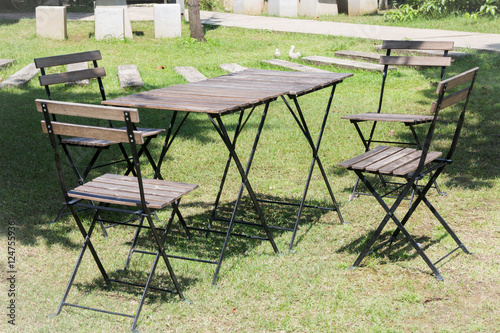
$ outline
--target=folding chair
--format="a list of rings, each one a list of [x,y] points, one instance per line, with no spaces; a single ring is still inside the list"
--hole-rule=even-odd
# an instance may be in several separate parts
[[[432,105],[433,118],[428,130],[422,150],[417,150],[410,148],[379,146],[360,155],[339,164],[339,166],[352,170],[366,186],[385,211],[386,215],[368,242],[352,267],[358,266],[365,256],[381,247],[392,243],[401,231],[406,238],[431,269],[437,279],[443,280],[435,265],[455,251],[461,249],[466,253],[470,253],[435,208],[426,197],[427,193],[446,166],[452,163],[452,156],[455,151],[464,120],[466,108],[478,70],[477,67],[438,83],[437,91],[438,98]],[[422,201],[427,206],[456,243],[459,246],[433,264],[423,250],[406,229],[405,224]],[[440,158],[443,153],[429,150],[436,126],[439,111],[462,101],[464,101],[448,153],[445,158]],[[406,183],[399,188],[403,189],[390,208],[365,176],[365,173],[403,178]],[[396,210],[410,190],[416,191],[416,197],[401,221],[396,216]],[[389,220],[393,220],[397,227],[390,238],[372,250],[374,244]],[[416,185],[417,181],[427,175],[431,175],[426,185],[422,187]]]
[[[55,154],[55,159],[61,187],[67,206],[71,212],[84,239],[83,245],[73,272],[56,315],[60,313],[63,306],[69,306],[133,318],[132,329],[135,333],[138,320],[148,289],[160,290],[178,294],[180,298],[184,299],[183,295],[164,249],[164,243],[175,215],[184,223],[178,208],[181,198],[198,187],[197,185],[154,179],[142,178],[137,146],[147,141],[147,133],[137,130],[133,124],[139,121],[138,109],[71,103],[36,99],[37,110],[43,113],[42,130],[48,134]],[[108,275],[91,241],[92,233],[102,211],[130,214],[136,218],[124,222],[116,221],[116,224],[150,229],[156,245],[155,260],[145,284],[141,284],[112,279]],[[66,187],[59,153],[60,149],[57,140],[57,136],[82,136],[90,138],[123,143],[129,143],[136,176],[105,174],[70,190]],[[144,287],[138,308],[134,315],[125,314],[73,304],[66,301],[84,255],[88,247],[107,286],[112,282]],[[52,115],[62,115],[121,121],[126,122],[126,129],[118,129],[53,121]],[[175,290],[156,288],[151,285],[158,262],[162,257],[167,269]],[[154,211],[172,206],[172,213],[162,236],[159,232],[163,229],[156,228],[152,218]],[[86,231],[76,207],[89,208],[94,211],[92,223]],[[147,220],[148,226],[142,223]],[[138,219],[140,224],[134,224]]]
[[[58,84],[83,84],[91,79],[97,79],[100,93],[102,100],[106,100],[105,92],[102,79],[106,74],[104,67],[98,67],[97,61],[102,59],[100,50],[70,54],[60,55],[34,59],[35,66],[41,70],[41,74],[39,77],[40,85],[44,87],[48,98],[51,99],[51,93],[50,86]],[[133,171],[133,165],[122,144],[106,140],[97,140],[88,138],[84,135],[83,137],[70,137],[63,139],[57,138],[78,180],[79,184],[83,184],[85,179],[92,169],[98,168],[122,162],[127,162],[127,168],[126,175]],[[95,153],[88,163],[83,172],[80,171],[68,147],[78,147],[91,148],[95,149]],[[164,129],[143,128],[139,129],[146,134],[147,138],[139,153],[139,157],[144,152],[154,170],[156,165],[147,148],[148,143],[159,134],[165,131]],[[114,145],[118,145],[122,155],[122,159],[98,165],[94,165],[103,151]],[[66,208],[62,207],[54,222],[59,220]],[[50,73],[48,72],[56,67],[59,67],[57,73]],[[114,127],[112,120],[107,120],[110,128]],[[88,62],[92,62],[94,68],[88,68]],[[64,66],[66,66],[66,72],[58,72]],[[56,121],[55,114],[53,120]],[[72,66],[77,69],[70,68]]]
[[[430,115],[413,115],[397,113],[388,113],[382,112],[382,107],[387,76],[390,70],[390,66],[414,66],[437,67],[441,67],[440,80],[444,79],[446,68],[451,65],[451,57],[448,56],[448,51],[453,50],[454,46],[454,42],[440,41],[401,41],[387,40],[383,41],[382,48],[386,50],[386,56],[380,56],[380,64],[384,65],[378,108],[376,113],[365,113],[343,116],[342,119],[348,119],[353,123],[364,146],[365,152],[369,150],[372,143],[401,144],[412,146],[422,149],[421,143],[415,130],[415,126],[421,124],[427,124],[432,122],[433,117]],[[377,122],[392,122],[404,124],[410,131],[413,137],[413,141],[405,142],[398,142],[383,140],[376,140],[375,137]],[[370,195],[370,194],[358,191],[359,177],[355,183],[350,200],[354,199],[359,195]],[[406,55],[395,56],[391,55],[391,50],[402,50],[419,54],[420,55]],[[363,132],[358,124],[363,122],[373,122],[369,131],[369,135]],[[434,186],[440,194],[447,194],[440,191],[436,182]],[[387,182],[381,177],[381,181],[384,186],[391,182]],[[429,53],[432,55],[424,55]]]

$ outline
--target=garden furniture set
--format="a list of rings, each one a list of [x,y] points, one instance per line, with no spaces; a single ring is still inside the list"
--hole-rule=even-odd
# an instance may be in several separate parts
[[[349,73],[310,73],[252,69],[228,74],[198,82],[171,86],[107,100],[100,79],[106,72],[95,63],[101,58],[98,50],[76,54],[36,59],[35,64],[43,70],[39,81],[46,89],[48,99],[36,99],[36,107],[43,115],[42,128],[49,136],[55,159],[66,207],[70,210],[84,239],[82,249],[58,310],[58,315],[63,306],[73,306],[133,318],[132,330],[136,331],[137,322],[148,291],[152,289],[175,293],[185,299],[169,260],[173,258],[165,250],[165,242],[176,217],[187,236],[191,237],[193,232],[223,234],[224,240],[217,260],[175,256],[176,259],[192,260],[216,265],[212,282],[215,286],[229,244],[234,236],[258,239],[269,243],[275,253],[280,253],[273,237],[273,230],[291,231],[288,251],[292,252],[303,209],[307,207],[335,211],[341,224],[344,222],[319,152],[337,85],[353,75]],[[355,125],[365,149],[364,153],[338,165],[352,171],[358,176],[354,190],[358,194],[358,181],[362,182],[387,213],[353,265],[358,266],[366,255],[385,245],[391,244],[400,232],[430,268],[438,280],[442,280],[441,274],[406,228],[406,224],[417,207],[423,202],[458,245],[451,253],[459,249],[470,253],[426,196],[444,170],[452,161],[464,120],[467,103],[477,74],[478,67],[444,80],[445,68],[452,63],[446,52],[454,47],[452,42],[429,42],[385,41],[383,48],[387,49],[387,56],[381,58],[381,63],[385,65],[378,112],[344,116]],[[228,156],[215,202],[207,225],[202,228],[192,226],[182,216],[180,202],[183,197],[196,189],[198,185],[166,180],[168,175],[161,175],[161,168],[169,149],[191,113],[205,114],[227,149]],[[301,199],[297,202],[284,202],[259,199],[252,185],[250,172],[268,113],[273,111],[273,103],[281,99],[303,136],[312,156]],[[442,71],[430,115],[408,115],[382,112],[385,83],[390,64],[440,66]],[[132,315],[81,306],[66,301],[84,254],[88,248],[107,286],[113,282],[140,286],[143,290],[137,311]],[[136,230],[125,266],[126,270],[133,252],[150,253],[155,259],[145,284],[111,279],[90,239],[97,223],[105,230],[105,224],[130,226]],[[76,103],[51,100],[49,85],[80,80],[85,78],[97,78],[102,95],[101,105]],[[455,132],[449,150],[445,154],[430,150],[435,130],[439,125],[439,113],[462,101]],[[126,166],[122,174],[104,174],[90,181],[85,180],[104,147],[119,145]],[[330,89],[318,136],[313,139],[305,114],[314,111],[304,110],[300,103],[301,97],[323,89]],[[401,122],[410,129],[415,141],[396,148],[393,142],[383,142],[374,139],[377,121]],[[236,168],[241,180],[230,218],[226,218],[219,213],[221,196],[230,167]],[[259,105],[263,108],[246,166],[236,148],[238,138]],[[319,207],[306,204],[313,171],[317,165],[332,203],[331,207]],[[275,225],[266,218],[261,202],[296,207],[296,215],[290,228]],[[139,120],[139,109],[150,109],[163,115],[170,115],[166,129],[146,129],[135,127]],[[82,174],[73,159],[69,147],[87,145],[96,148],[96,154]],[[394,202],[390,205],[383,201],[385,197],[366,175],[370,173],[382,179],[396,177],[398,193],[390,190]],[[57,74],[47,74],[44,68],[82,61],[92,61],[95,68]],[[152,283],[156,268],[160,260],[166,265],[174,289],[170,290],[154,287]],[[425,57],[405,56],[393,57],[391,49],[444,49],[444,56]],[[244,191],[248,194],[257,217],[257,221],[242,221],[238,216]],[[155,160],[148,149],[149,141],[164,131],[165,138],[159,158]],[[143,229],[149,229],[148,236],[157,251],[147,252],[137,250],[137,240]],[[69,161],[78,181],[78,186],[69,190],[63,169],[64,160]],[[374,249],[374,245],[389,221],[393,221],[397,228],[389,239]],[[239,234],[232,231],[237,223],[261,230],[266,236]],[[156,225],[157,216],[154,211],[171,208],[170,218],[163,228]],[[127,214],[134,217],[125,221],[107,221],[100,216],[106,212]],[[154,170],[153,178],[144,178],[140,161],[143,153]],[[402,219],[396,217],[396,210],[409,195],[412,197],[408,211]],[[92,220],[89,227],[85,227],[79,214],[79,208],[91,210]],[[78,122],[74,119],[94,118],[109,121],[104,127]],[[238,120],[232,136],[224,116],[236,113]],[[414,129],[415,125],[426,123],[428,128],[425,138],[420,140]],[[362,122],[373,122],[369,136],[365,137],[358,125]],[[125,127],[115,128],[112,122],[125,122]],[[385,144],[371,149],[371,143]],[[223,224],[222,229],[213,227],[215,223]],[[60,122],[56,116],[63,116],[64,120]],[[425,181],[425,185],[419,185],[417,181]]]

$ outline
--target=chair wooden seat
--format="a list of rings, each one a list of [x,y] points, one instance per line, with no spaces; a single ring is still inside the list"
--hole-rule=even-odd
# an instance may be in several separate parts
[[[409,125],[414,125],[431,122],[434,116],[430,115],[421,115],[405,114],[383,113],[379,113],[367,112],[369,113],[364,113],[352,115],[342,116],[341,119],[346,119],[352,122],[372,121],[393,122],[403,123]]]
[[[69,138],[61,139],[61,143],[70,145],[79,146],[96,147],[107,148],[113,145],[117,144],[117,142],[106,140],[94,139],[82,137],[73,137]],[[166,131],[164,129],[146,128],[138,128],[137,130],[143,133],[144,137],[154,137],[159,134]],[[124,126],[118,129],[126,129]]]
[[[136,177],[111,174],[105,174],[75,188],[75,189],[68,191],[68,195],[72,198],[89,200],[129,206],[141,206],[141,199]],[[198,187],[196,184],[181,183],[177,182],[154,179],[143,178],[145,197],[147,207],[151,209],[163,209]]]
[[[423,151],[410,148],[405,149],[400,147],[379,146],[369,151],[339,164],[339,166],[354,170],[359,170],[372,173],[376,173],[384,175],[407,176],[418,168],[420,159]],[[426,165],[430,163],[441,156],[442,152],[429,151],[427,154],[424,165]]]

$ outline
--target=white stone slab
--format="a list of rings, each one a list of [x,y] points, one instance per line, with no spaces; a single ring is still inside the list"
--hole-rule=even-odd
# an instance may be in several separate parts
[[[56,39],[62,40],[67,38],[67,23],[66,6],[37,6],[36,9],[36,30],[37,36],[45,38]]]
[[[154,16],[155,38],[166,38],[181,37],[181,8],[179,4],[175,4],[154,4]]]
[[[339,8],[339,12],[347,14],[350,16],[354,16],[367,14],[376,13],[378,8],[378,4],[377,0],[339,0],[338,3]]]
[[[337,0],[300,0],[298,7],[298,14],[309,17],[315,17],[321,15],[338,15],[338,9]]]
[[[296,17],[298,13],[298,0],[268,0],[268,14],[283,17]]]
[[[272,59],[268,60],[262,60],[262,62],[277,66],[278,66],[294,70],[302,72],[308,72],[327,73],[331,73],[331,72],[324,70],[291,62],[277,59]]]
[[[0,68],[8,67],[8,66],[12,65],[15,61],[16,60],[8,59],[0,59]]]
[[[181,75],[189,82],[196,82],[206,80],[207,78],[201,73],[198,70],[191,66],[182,66],[180,67],[175,67],[174,70]]]
[[[130,19],[128,11],[127,1],[125,0],[96,0],[95,4],[95,8],[122,8],[124,12],[123,21],[125,34],[123,35],[127,38],[133,38],[133,36]]]
[[[95,8],[95,39],[100,40],[110,38],[124,39],[125,35],[124,9],[120,7],[109,6],[109,7],[102,6]]]
[[[117,68],[118,75],[121,88],[134,87],[140,87],[144,86],[141,76],[136,65],[118,65]]]
[[[351,69],[361,69],[371,71],[376,71],[383,72],[384,65],[377,64],[357,61],[346,59],[334,58],[330,57],[318,56],[309,56],[307,57],[302,57],[301,59],[312,63],[318,65],[331,65],[336,66],[340,68]],[[390,66],[389,69],[393,69],[396,67]]]
[[[260,15],[264,7],[264,0],[233,0],[233,13],[238,14],[256,15]]]
[[[232,73],[244,71],[248,68],[235,63],[229,63],[227,64],[221,64],[220,67],[222,69],[225,71]]]
[[[34,63],[31,63],[20,70],[5,80],[1,82],[0,83],[0,88],[6,87],[19,86],[24,84],[30,80],[36,75],[37,75],[39,71],[36,67]]]

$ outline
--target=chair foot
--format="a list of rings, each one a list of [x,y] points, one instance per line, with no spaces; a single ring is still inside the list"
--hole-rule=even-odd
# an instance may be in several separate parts
[[[353,270],[359,267],[357,266],[351,266],[347,269],[352,270]]]
[[[187,304],[193,304],[194,302],[192,300],[186,299],[184,299],[181,301]]]
[[[442,276],[441,276],[438,272],[435,276],[438,281],[443,281],[444,280]]]
[[[54,314],[47,315],[47,319],[50,319],[58,315],[58,313]]]

